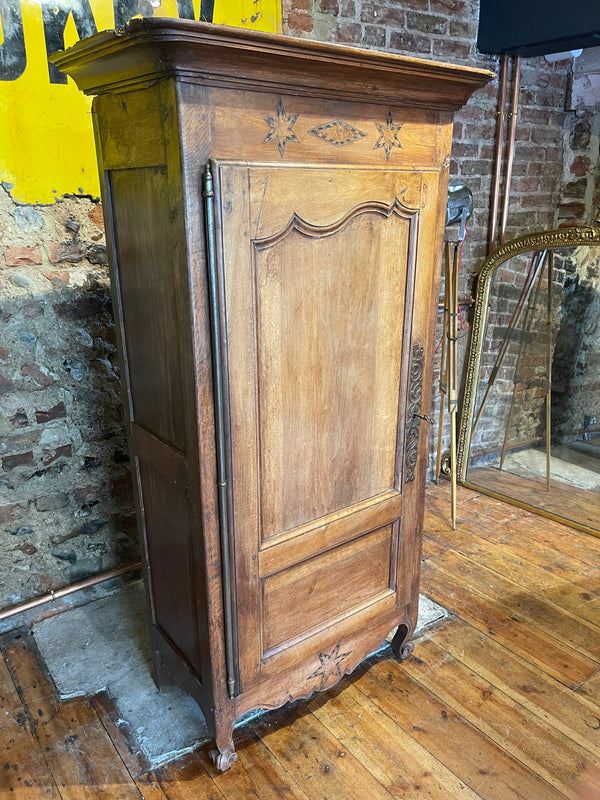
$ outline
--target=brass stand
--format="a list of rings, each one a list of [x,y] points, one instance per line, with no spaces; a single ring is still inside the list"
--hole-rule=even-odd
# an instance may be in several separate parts
[[[444,306],[441,361],[440,370],[440,390],[441,400],[438,433],[438,441],[436,465],[436,481],[441,471],[445,402],[447,402],[450,425],[450,444],[449,475],[451,483],[451,513],[452,529],[456,530],[456,504],[457,484],[456,461],[458,396],[458,370],[457,343],[459,330],[458,286],[461,247],[466,231],[466,214],[464,212],[457,238],[454,232],[446,228],[445,237],[444,268]]]

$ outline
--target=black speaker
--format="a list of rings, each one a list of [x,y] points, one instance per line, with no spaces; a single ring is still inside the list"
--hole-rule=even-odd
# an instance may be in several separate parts
[[[535,56],[584,48],[600,46],[600,2],[596,0],[480,0],[480,14],[477,46],[481,52],[492,54],[507,54],[525,56]]]

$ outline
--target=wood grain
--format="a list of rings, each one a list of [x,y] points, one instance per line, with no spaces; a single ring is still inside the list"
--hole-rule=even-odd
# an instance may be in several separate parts
[[[412,800],[588,800],[583,790],[600,786],[600,668],[560,651],[545,632],[512,620],[520,611],[509,604],[517,597],[521,607],[529,594],[559,611],[563,601],[576,628],[579,610],[565,584],[582,589],[600,552],[600,541],[553,523],[545,549],[541,545],[539,518],[459,488],[457,533],[450,532],[448,486],[428,487],[426,586],[433,599],[446,603],[451,615],[444,623],[425,632],[410,659],[398,664],[386,650],[371,658],[357,673],[306,703],[266,714],[235,731],[238,759],[225,774],[216,772],[206,747],[151,771],[112,722],[110,701],[105,697],[59,701],[30,635],[19,631],[0,636],[0,695],[5,724],[0,727],[0,797],[39,800],[92,800],[97,798],[139,800],[295,800],[389,798]],[[503,606],[465,571],[451,578],[435,565],[449,556],[477,560],[482,576],[496,573],[520,589],[505,597]],[[600,638],[600,617],[592,618],[590,602],[582,619],[594,640]],[[579,584],[566,576],[576,577],[576,563],[582,564]],[[552,563],[563,566],[552,576]],[[519,536],[510,532],[518,524]]]
[[[594,757],[589,750],[576,743],[560,731],[549,731],[546,723],[492,683],[470,669],[432,642],[421,642],[418,658],[412,659],[404,666],[404,670],[441,700],[450,706],[489,738],[550,784],[567,796],[576,799],[581,776],[591,769]]]
[[[2,732],[2,741],[7,743],[5,763],[10,765],[3,774],[14,789],[18,788],[18,798],[56,797],[65,800],[94,800],[99,797],[114,798],[121,800],[139,800],[139,793],[131,776],[126,769],[90,702],[82,697],[61,703],[56,697],[55,689],[44,668],[30,636],[19,636],[7,641],[2,648],[15,688],[22,702],[21,723]],[[15,769],[10,767],[11,753],[17,760]],[[36,795],[32,790],[41,786],[46,794],[41,791]],[[26,781],[33,781],[30,787]]]
[[[575,648],[568,645],[562,646],[552,637],[539,630],[535,622],[526,623],[519,620],[516,608],[514,614],[510,613],[510,605],[497,604],[494,600],[471,589],[468,585],[457,583],[454,577],[426,563],[422,572],[422,585],[424,591],[446,607],[451,607],[456,614],[474,627],[494,637],[515,652],[526,658],[567,686],[574,688],[596,673],[597,665],[595,661],[577,652]]]
[[[283,765],[309,797],[326,797],[330,800],[346,800],[350,797],[368,797],[374,800],[389,800],[392,795],[375,778],[327,729],[317,718],[298,709],[281,712],[273,724],[267,719],[257,721],[253,726],[267,747]]]
[[[310,702],[311,711],[322,723],[371,773],[394,796],[434,800],[453,800],[460,797],[469,800],[479,797],[410,734],[396,724],[394,720],[362,692],[354,681],[345,681],[342,687],[330,695]]]
[[[127,391],[127,420],[146,576],[155,675],[159,684],[177,683],[200,703],[225,765],[232,754],[231,727],[244,713],[329,686],[368,655],[396,624],[411,632],[416,621],[421,529],[427,442],[424,423],[431,395],[432,323],[436,302],[451,141],[452,111],[493,76],[486,71],[195,22],[165,19],[132,21],[120,33],[103,33],[53,58],[85,91],[96,95],[94,115],[123,378]],[[320,664],[339,654],[346,658],[323,676]]]
[[[598,702],[591,702],[584,691],[585,683],[574,692],[565,692],[562,684],[497,642],[494,637],[483,635],[457,618],[436,630],[431,636],[437,645],[477,675],[485,679],[530,712],[536,715],[544,727],[560,732],[593,755],[597,761],[600,757],[600,724],[597,717]],[[481,713],[482,719],[488,715]]]
[[[528,800],[533,797],[543,797],[548,800],[565,797],[561,792],[533,773],[517,758],[503,749],[475,725],[465,719],[458,710],[445,703],[413,679],[396,664],[380,662],[371,666],[364,676],[357,680],[357,686],[402,728],[454,773],[460,775],[465,784],[478,794],[491,800],[510,797]]]

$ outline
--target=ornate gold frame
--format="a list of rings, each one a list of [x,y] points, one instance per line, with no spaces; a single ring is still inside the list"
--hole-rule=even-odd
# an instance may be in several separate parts
[[[487,322],[491,283],[496,270],[510,258],[521,254],[543,250],[553,250],[569,247],[600,245],[600,211],[591,225],[544,231],[522,236],[508,242],[497,249],[487,257],[478,276],[471,339],[467,356],[465,380],[458,438],[456,472],[458,481],[462,484],[502,499],[507,499],[499,494],[471,484],[467,481],[467,467],[479,380],[481,354]],[[524,503],[511,500],[516,505],[536,511],[552,518],[559,519],[552,514],[540,511]],[[584,526],[576,526],[599,536],[598,532]]]

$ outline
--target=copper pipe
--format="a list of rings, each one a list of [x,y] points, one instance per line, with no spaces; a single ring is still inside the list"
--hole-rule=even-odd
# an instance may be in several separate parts
[[[131,565],[99,574],[50,592],[47,594],[0,611],[0,621],[15,615],[32,609],[50,602],[54,602],[57,600],[76,592],[135,571],[141,568],[141,561]]]
[[[546,468],[547,472],[546,481],[546,488],[549,493],[551,489],[551,446],[552,442],[551,435],[552,430],[551,409],[552,381],[552,366],[553,360],[552,337],[552,319],[553,297],[554,265],[554,251],[550,250],[548,254],[547,285],[547,374],[546,378],[547,382],[546,401]]]
[[[520,75],[521,57],[517,56],[514,61],[513,74],[512,97],[511,102],[508,140],[507,148],[508,149],[505,182],[502,215],[500,231],[499,244],[503,244],[505,237],[509,204],[510,200],[510,189],[514,157],[518,104],[518,99],[520,84]]]
[[[498,96],[498,109],[496,113],[496,126],[494,152],[494,160],[489,228],[488,239],[488,255],[494,250],[497,231],[500,184],[504,146],[505,110],[508,67],[507,69],[508,56],[504,55],[501,57]]]

